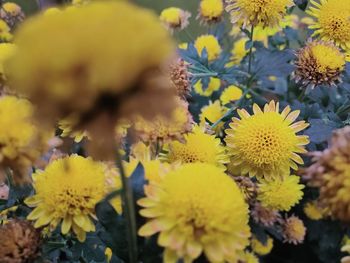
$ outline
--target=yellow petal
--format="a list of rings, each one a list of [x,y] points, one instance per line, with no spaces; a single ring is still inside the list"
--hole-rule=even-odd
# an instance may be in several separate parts
[[[69,215],[68,215],[63,219],[62,223],[61,228],[62,235],[63,233],[64,235],[68,233],[72,225],[72,217]]]

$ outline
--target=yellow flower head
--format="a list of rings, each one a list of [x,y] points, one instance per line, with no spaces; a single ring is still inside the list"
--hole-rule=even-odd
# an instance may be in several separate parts
[[[160,115],[154,117],[149,120],[145,120],[144,118],[140,117],[136,118],[136,120],[134,124],[134,128],[138,135],[143,141],[148,142],[154,142],[158,141],[165,142],[176,139],[182,139],[184,134],[191,130],[193,121],[190,113],[188,110],[188,103],[182,100],[178,99],[178,104],[169,117],[164,116]]]
[[[58,125],[62,132],[60,135],[62,137],[70,137],[75,139],[73,140],[77,143],[81,142],[84,138],[84,137],[88,137],[88,136],[87,132],[83,130],[78,130],[74,131],[73,132],[72,127],[74,127],[75,119],[71,117],[69,119],[69,117],[59,121]]]
[[[196,93],[203,96],[207,96],[207,97],[211,96],[214,92],[219,90],[221,86],[221,80],[218,78],[211,77],[209,81],[208,86],[205,88],[204,88],[201,80],[195,83],[194,85],[194,89]]]
[[[30,166],[36,161],[37,161],[46,149],[47,141],[49,138],[49,133],[39,129],[36,125],[33,119],[34,112],[34,108],[30,102],[24,99],[19,99],[12,96],[2,96],[0,99],[0,158],[0,164],[1,168],[10,167],[14,172],[14,180],[18,183],[22,183],[30,180],[28,176]]]
[[[247,54],[248,52],[245,47],[246,47],[246,44],[249,39],[244,37],[243,37],[233,43],[233,46],[231,52],[232,56],[231,58],[233,65],[238,65]]]
[[[253,251],[257,254],[262,256],[266,255],[270,253],[273,247],[273,239],[270,237],[267,238],[266,244],[264,244],[254,237],[253,237],[251,241],[251,247]]]
[[[232,23],[242,25],[243,27],[260,25],[266,27],[278,25],[281,20],[287,13],[287,8],[293,5],[293,0],[230,0],[226,0],[227,5],[226,9],[230,14]]]
[[[225,130],[227,134],[226,141],[227,145],[232,155],[231,164],[235,166],[239,170],[242,175],[247,174],[260,178],[264,177],[266,179],[278,178],[290,174],[290,167],[296,171],[298,168],[297,164],[303,164],[303,160],[297,153],[305,153],[304,145],[308,144],[309,141],[307,136],[302,136],[295,134],[309,126],[305,121],[300,121],[293,123],[297,118],[300,112],[299,110],[294,111],[288,106],[279,114],[279,104],[273,101],[265,105],[263,111],[255,103],[253,106],[254,115],[250,115],[246,110],[243,109],[236,111],[241,119],[233,118],[230,124],[230,129]]]
[[[223,91],[220,97],[220,100],[223,105],[225,105],[233,101],[236,101],[240,99],[243,94],[242,90],[238,87],[234,85],[230,85]]]
[[[208,61],[212,61],[218,58],[222,51],[222,49],[219,43],[217,38],[213,35],[208,34],[206,35],[202,35],[198,37],[195,41],[194,45],[200,57],[202,54],[203,49],[206,49],[208,56]]]
[[[324,211],[323,210],[317,202],[313,201],[314,202],[310,202],[306,203],[303,209],[303,210],[307,217],[313,220],[319,220],[323,218]]]
[[[213,135],[207,134],[198,126],[193,128],[193,132],[185,135],[185,142],[183,143],[176,141],[170,142],[168,152],[163,158],[170,163],[179,161],[182,163],[196,163],[196,162],[212,164],[223,168],[225,164],[229,162],[229,158],[226,151],[225,147],[221,145],[220,139],[216,138]]]
[[[146,189],[146,198],[140,199],[137,203],[144,208],[139,213],[150,220],[138,230],[140,236],[150,236],[159,232],[158,245],[165,247],[164,262],[175,262],[181,258],[190,263],[204,253],[210,262],[236,262],[240,259],[238,254],[247,246],[250,233],[248,222],[248,207],[239,189],[232,179],[225,174],[221,169],[210,164],[185,164],[178,169],[166,175],[160,183],[148,185]]]
[[[15,54],[16,49],[16,45],[9,43],[0,43],[0,78],[1,80],[5,80],[6,79],[4,67],[5,62]]]
[[[218,120],[226,113],[227,109],[221,105],[220,101],[218,100],[213,103],[211,101],[210,104],[206,106],[205,106],[201,109],[200,120],[200,125],[203,127],[205,127],[207,122],[206,120],[211,121],[209,122],[214,123]],[[223,127],[223,123],[220,123],[220,124],[216,126],[215,130],[218,134],[220,132],[222,127]]]
[[[310,28],[315,29],[314,35],[318,35],[322,39],[326,41],[331,41],[342,47],[344,49],[350,48],[350,0],[344,0],[341,1],[337,0],[321,0],[320,3],[316,2],[315,0],[311,0],[311,6],[306,12],[315,18]]]
[[[284,242],[290,243],[296,245],[302,243],[303,243],[305,236],[306,232],[306,228],[304,225],[303,221],[301,220],[297,217],[293,215],[285,220],[282,228],[283,234]]]
[[[312,85],[312,87],[323,84],[333,85],[340,81],[341,74],[345,67],[346,59],[344,54],[335,46],[329,42],[317,41],[313,41],[308,43],[306,47],[302,48],[297,54],[297,60],[295,63],[296,67],[295,74],[296,80],[306,85]]]
[[[95,231],[95,226],[92,220],[95,206],[104,196],[106,189],[105,180],[107,171],[107,167],[102,163],[96,162],[89,158],[85,158],[77,155],[71,155],[71,156],[56,160],[49,164],[44,171],[38,171],[33,174],[34,186],[36,193],[35,195],[26,199],[25,203],[36,208],[28,215],[27,219],[36,221],[34,225],[37,228],[50,224],[51,228],[56,228],[57,225],[62,222],[61,229],[62,234],[66,234],[72,229],[82,243],[86,236],[86,232]]]
[[[240,262],[249,263],[259,263],[259,259],[258,258],[255,254],[251,252],[246,251],[242,254],[242,258]]]
[[[278,179],[271,181],[263,181],[257,186],[259,187],[258,194],[258,199],[263,206],[273,209],[285,211],[288,211],[295,205],[300,201],[303,195],[302,189],[303,189],[305,185],[299,184],[300,178],[294,175],[290,175],[282,179]]]
[[[47,120],[66,117],[73,112],[91,118],[97,108],[99,113],[108,105],[118,105],[118,112],[131,112],[136,104],[135,97],[142,97],[145,89],[151,94],[157,85],[153,81],[151,89],[139,79],[146,79],[146,72],[158,68],[173,50],[173,43],[168,33],[161,25],[157,17],[151,12],[136,6],[126,1],[93,1],[92,3],[46,16],[40,14],[24,22],[17,32],[16,39],[18,50],[9,62],[9,77],[13,82],[13,86],[23,93],[29,96],[32,100],[46,110],[40,112],[45,115]],[[133,88],[133,97],[126,91]],[[123,97],[122,103],[118,101],[119,95]],[[123,109],[122,105],[129,105],[129,109]],[[104,103],[107,95],[109,103]],[[162,85],[162,90],[157,92],[167,90]],[[116,104],[112,99],[118,100]],[[147,98],[153,97],[148,94]]]
[[[188,19],[190,18],[191,14],[188,12],[176,7],[170,7],[163,10],[160,15],[160,19],[163,24],[169,29],[183,29],[189,25]]]
[[[10,32],[10,28],[6,22],[2,19],[0,19],[0,40],[4,41],[5,42],[10,41],[12,38],[12,34]]]
[[[216,22],[220,21],[222,17],[224,11],[224,7],[223,0],[201,0],[199,7],[199,16],[203,21],[207,23]]]

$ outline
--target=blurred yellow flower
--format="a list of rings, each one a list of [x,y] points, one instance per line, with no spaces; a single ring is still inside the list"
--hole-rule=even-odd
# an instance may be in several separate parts
[[[10,28],[7,24],[3,19],[0,19],[0,40],[6,42],[10,41],[12,38],[13,37],[11,33],[10,32]]]
[[[222,106],[219,100],[218,100],[213,103],[214,102],[210,102],[209,105],[203,107],[199,116],[200,118],[200,126],[205,127],[207,122],[206,120],[210,121],[211,123],[212,124],[219,120],[226,112],[227,110],[226,108]],[[216,133],[220,132],[223,126],[223,123],[218,124],[215,128]]]
[[[95,218],[94,213],[95,205],[103,198],[106,191],[106,187],[105,183],[107,170],[107,166],[101,163],[96,162],[89,158],[85,158],[77,155],[71,155],[71,156],[56,160],[49,164],[44,171],[38,171],[33,174],[34,186],[36,192],[34,196],[29,197],[25,201],[26,204],[36,208],[26,217],[30,220],[36,221],[34,227],[38,228],[49,224],[54,230],[61,222],[61,232],[65,235],[72,229],[80,242],[84,242],[87,232],[95,231],[95,226],[92,218]]]
[[[209,80],[208,86],[205,88],[203,87],[202,80],[199,81],[194,84],[194,89],[197,94],[204,96],[211,96],[214,92],[219,90],[221,86],[221,81],[219,78],[211,77]]]
[[[243,91],[238,87],[234,85],[230,85],[223,91],[220,97],[220,100],[223,105],[225,105],[231,102],[239,100],[242,96],[243,95]]]
[[[266,239],[266,244],[264,244],[261,242],[255,237],[252,238],[251,243],[251,247],[253,251],[257,254],[262,256],[266,255],[270,253],[273,247],[273,240],[272,238],[268,236],[267,241]]]
[[[280,178],[286,175],[290,174],[290,168],[297,170],[299,164],[303,164],[303,159],[297,154],[306,152],[304,145],[309,143],[308,136],[297,135],[298,132],[306,128],[309,124],[304,121],[299,121],[293,124],[301,111],[294,111],[288,106],[279,114],[279,103],[272,101],[265,105],[263,110],[256,104],[253,105],[253,115],[250,115],[246,110],[242,109],[237,111],[240,118],[233,118],[230,124],[230,129],[226,129],[227,136],[225,140],[232,156],[231,163],[243,175],[248,174],[259,178],[272,179]]]
[[[139,211],[141,215],[150,220],[138,230],[140,236],[150,236],[159,232],[158,245],[165,247],[164,262],[176,262],[179,258],[191,263],[203,253],[212,262],[236,262],[240,259],[239,252],[243,252],[248,243],[250,232],[248,224],[248,207],[239,189],[232,179],[224,173],[221,169],[211,165],[198,163],[184,165],[178,169],[166,175],[159,184],[149,184],[146,189],[146,198],[138,199],[138,204],[144,208]]]
[[[9,43],[0,43],[0,78],[1,80],[5,80],[6,78],[4,67],[5,62],[15,54],[16,50],[16,45]]]
[[[290,175],[282,179],[277,179],[269,181],[263,181],[258,184],[258,195],[257,199],[260,201],[263,206],[273,209],[285,211],[288,211],[302,199],[304,185],[299,183],[300,179],[299,177],[294,175]]]
[[[323,218],[324,211],[322,210],[325,210],[321,208],[317,202],[313,201],[314,202],[309,202],[305,204],[303,210],[306,216],[310,219],[315,220],[319,220]]]
[[[223,0],[201,0],[200,4],[199,5],[199,16],[202,20],[203,21],[207,23],[217,22],[221,20],[224,11],[224,7]]]
[[[198,37],[195,41],[194,45],[197,50],[199,56],[203,55],[202,54],[203,49],[206,49],[208,57],[208,61],[212,61],[218,58],[222,51],[222,49],[219,43],[217,38],[213,35],[208,34],[206,35],[202,35]]]
[[[233,43],[233,47],[231,51],[232,56],[231,58],[232,62],[234,65],[238,65],[247,54],[248,52],[248,50],[246,50],[246,44],[249,39],[244,37],[245,38],[241,38]]]
[[[160,15],[160,19],[161,21],[167,28],[172,30],[177,29],[183,29],[188,26],[189,23],[188,20],[191,15],[190,13],[186,11],[176,7],[170,7],[163,10],[162,11]]]
[[[285,220],[283,224],[283,229],[282,227],[284,242],[290,243],[295,245],[303,243],[305,236],[306,232],[306,228],[302,220],[297,217],[293,215]]]

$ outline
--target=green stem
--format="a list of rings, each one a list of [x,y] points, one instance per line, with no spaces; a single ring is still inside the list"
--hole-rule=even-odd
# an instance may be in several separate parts
[[[254,29],[254,25],[251,26],[250,36],[250,40],[251,46],[249,51],[249,55],[248,70],[249,75],[251,72],[252,59],[253,43]]]
[[[130,182],[126,176],[123,166],[121,157],[118,151],[117,152],[116,164],[120,172],[122,183],[123,189],[122,193],[123,205],[123,213],[125,216],[127,227],[127,236],[128,244],[129,262],[132,263],[136,263],[138,254],[137,249],[137,231],[135,211],[132,188]]]
[[[218,75],[218,73],[214,72],[212,73],[192,73],[192,76],[197,77],[217,77]]]

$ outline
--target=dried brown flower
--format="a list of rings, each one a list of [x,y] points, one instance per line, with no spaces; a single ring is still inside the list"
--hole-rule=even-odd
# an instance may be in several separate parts
[[[281,217],[280,213],[276,210],[275,209],[267,208],[261,205],[260,203],[256,202],[253,206],[251,210],[251,215],[255,222],[259,224],[261,224],[267,227],[271,227],[272,226],[276,223],[281,222]]]
[[[185,98],[189,95],[191,90],[191,86],[189,78],[189,73],[187,69],[188,65],[186,64],[184,60],[180,59],[177,62],[173,63],[170,67],[170,77],[176,88],[177,93],[180,98]]]
[[[303,221],[301,220],[297,217],[293,215],[293,216],[290,217],[285,219],[282,226],[282,232],[284,240],[284,242],[289,243],[296,245],[302,243],[303,243],[305,236],[306,232],[306,228],[304,225]]]
[[[249,202],[254,201],[257,195],[257,187],[255,183],[248,177],[244,176],[233,176],[233,178],[241,190],[243,194],[246,201]]]

